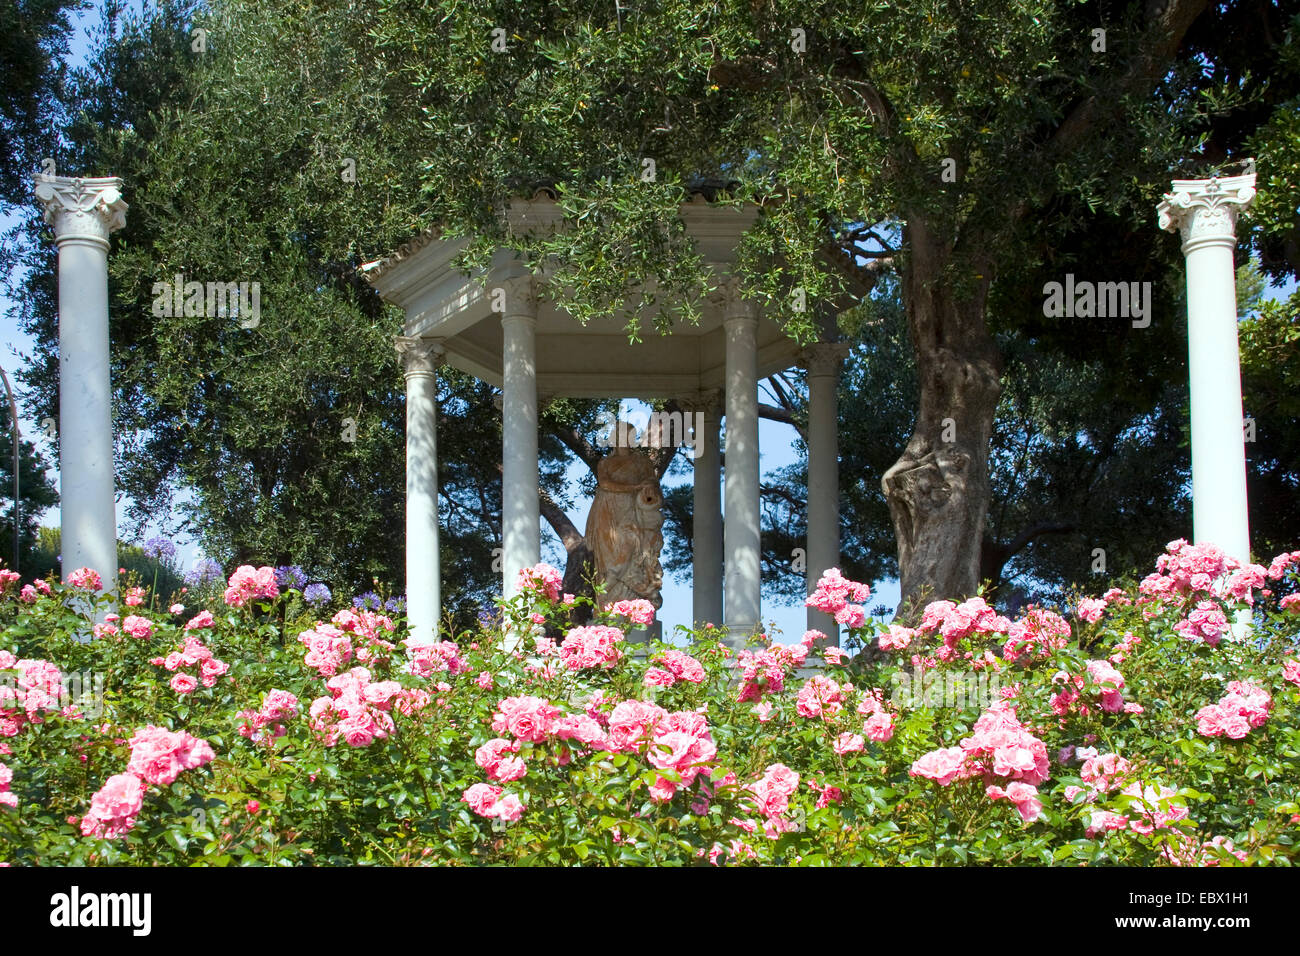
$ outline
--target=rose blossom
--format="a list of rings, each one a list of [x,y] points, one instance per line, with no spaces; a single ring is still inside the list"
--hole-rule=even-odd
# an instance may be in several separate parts
[[[172,732],[150,725],[136,731],[130,741],[131,753],[127,768],[128,773],[137,774],[150,784],[168,786],[185,770],[198,768],[216,758],[208,741],[195,738],[183,731]]]
[[[860,735],[846,732],[840,734],[836,739],[833,746],[835,753],[840,755],[864,750],[864,738]]]
[[[498,703],[492,722],[492,729],[498,733],[510,733],[521,741],[532,742],[543,742],[550,732],[555,721],[560,715],[560,711],[541,698],[530,696],[517,696],[504,699]]]
[[[236,607],[242,607],[250,601],[260,598],[274,599],[280,595],[279,587],[276,581],[274,568],[267,566],[255,568],[249,565],[242,565],[231,576],[223,596],[225,604]]]
[[[497,801],[495,809],[495,815],[504,821],[511,822],[518,820],[526,808],[515,794],[506,794]]]
[[[122,622],[122,630],[134,637],[141,640],[148,640],[153,634],[153,623],[146,618],[135,615],[128,615]]]
[[[102,587],[102,579],[98,572],[84,567],[75,570],[68,575],[66,579],[69,586],[95,591],[99,591]]]
[[[141,779],[133,773],[128,772],[111,776],[92,798],[90,810],[80,820],[82,835],[113,840],[133,830],[136,817],[142,808],[145,787]]]
[[[483,817],[491,817],[495,816],[496,805],[503,792],[503,788],[483,783],[477,783],[468,788],[462,796],[462,801],[467,803],[473,812]]]
[[[965,768],[965,752],[959,747],[949,747],[931,751],[914,761],[909,770],[909,775],[924,777],[933,780],[941,786],[945,786],[961,775]]]
[[[868,717],[864,723],[863,730],[868,739],[874,742],[881,743],[889,741],[893,736],[895,728],[895,715],[881,711],[875,713]]]
[[[171,679],[170,686],[176,693],[184,695],[192,692],[198,687],[198,681],[191,675],[184,673],[178,673]]]

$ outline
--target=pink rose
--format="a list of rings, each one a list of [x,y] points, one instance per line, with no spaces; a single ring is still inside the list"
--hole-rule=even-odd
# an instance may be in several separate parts
[[[198,684],[197,680],[191,675],[184,673],[178,673],[172,679],[170,683],[171,688],[177,693],[182,695],[191,693],[197,688]]]
[[[98,572],[84,567],[75,570],[65,578],[68,584],[73,587],[96,591],[102,590],[102,579]]]
[[[660,686],[669,687],[676,683],[676,677],[669,671],[656,667],[652,667],[647,670],[643,680],[644,686]]]
[[[506,794],[495,804],[496,816],[507,822],[513,822],[519,819],[526,808],[515,794]]]
[[[868,739],[874,742],[881,743],[889,741],[893,736],[895,728],[895,715],[881,711],[869,716],[864,723],[863,730]]]
[[[504,699],[498,705],[492,721],[492,729],[499,733],[508,732],[522,741],[543,742],[551,731],[553,723],[560,715],[560,711],[541,698],[529,696],[518,696]]]
[[[241,608],[250,601],[260,598],[275,598],[279,596],[279,588],[275,578],[274,569],[268,566],[257,568],[247,565],[242,565],[231,576],[224,594],[224,600],[227,605]]]
[[[214,618],[210,611],[204,610],[187,622],[183,629],[186,631],[206,628],[210,628],[214,626]]]
[[[346,717],[338,722],[338,731],[350,747],[358,748],[369,746],[375,739],[373,721],[369,714],[364,712]]]
[[[1101,618],[1107,606],[1107,601],[1100,599],[1085,598],[1080,600],[1077,609],[1077,614],[1079,618],[1090,623],[1095,623]]]
[[[204,686],[209,687],[214,686],[217,679],[229,671],[229,665],[215,658],[201,660],[200,669]]]
[[[133,829],[136,817],[141,810],[145,788],[141,778],[131,773],[123,773],[111,776],[92,798],[90,810],[83,817],[80,824],[83,835],[113,839],[124,835]]]
[[[131,753],[127,768],[128,773],[139,775],[148,783],[160,786],[168,786],[185,770],[198,768],[216,758],[211,746],[205,741],[195,738],[183,731],[172,732],[151,725],[137,730],[130,741]]]
[[[864,738],[860,735],[846,732],[839,735],[836,739],[833,746],[835,753],[839,755],[843,755],[849,753],[862,751],[864,748]]]
[[[959,776],[964,769],[965,751],[960,747],[949,747],[935,750],[927,753],[913,763],[909,771],[910,776],[920,776],[933,780],[941,786],[946,786]]]
[[[122,630],[134,637],[141,640],[147,640],[152,636],[153,630],[152,622],[142,616],[128,615],[122,622]]]
[[[642,626],[648,625],[653,621],[655,614],[655,607],[650,601],[643,599],[636,599],[632,600],[622,600],[609,605],[606,609],[610,614],[622,617],[634,624]]]
[[[467,803],[472,811],[482,817],[495,817],[497,803],[503,792],[502,788],[483,783],[476,783],[463,792],[462,801]]]

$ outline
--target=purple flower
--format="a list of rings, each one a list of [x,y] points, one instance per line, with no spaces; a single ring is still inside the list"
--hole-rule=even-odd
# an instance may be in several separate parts
[[[185,577],[186,584],[190,586],[201,586],[210,582],[224,579],[221,565],[209,558],[202,558]]]
[[[406,609],[406,600],[404,596],[395,596],[388,599],[384,604],[384,608],[391,613],[398,614],[404,613]]]
[[[377,593],[373,591],[367,591],[360,595],[353,598],[353,606],[358,609],[378,610],[384,603]]]
[[[307,580],[305,573],[301,567],[296,565],[277,567],[274,572],[277,585],[282,589],[301,589]]]
[[[332,596],[328,587],[322,583],[314,583],[307,586],[303,593],[303,599],[310,604],[322,604],[330,601]]]
[[[146,540],[143,546],[143,552],[145,556],[156,560],[171,559],[175,558],[177,551],[175,544],[163,536],[155,536]]]

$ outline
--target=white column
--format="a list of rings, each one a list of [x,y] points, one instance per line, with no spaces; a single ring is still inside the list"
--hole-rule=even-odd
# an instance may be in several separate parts
[[[412,637],[426,641],[439,639],[438,623],[441,618],[437,459],[437,368],[445,351],[439,341],[397,336],[394,343],[404,366],[406,393],[406,470],[405,563],[407,614]]]
[[[736,285],[733,281],[729,287],[724,319],[725,345],[725,386],[726,438],[724,543],[725,549],[724,616],[732,644],[741,644],[760,624],[761,607],[760,586],[760,526],[757,376],[757,312],[755,306],[739,298]]]
[[[83,179],[37,175],[34,193],[43,206],[43,219],[53,227],[58,253],[58,282],[60,389],[59,451],[62,570],[65,575],[83,566],[99,572],[106,592],[117,588],[117,554],[108,313],[107,260],[110,233],[124,226],[127,205],[121,198],[122,180],[114,177]]]
[[[819,343],[805,350],[802,359],[808,373],[808,457],[806,566],[807,594],[812,593],[820,576],[829,568],[840,566],[838,459],[838,411],[837,390],[839,367],[848,350],[847,345],[840,343]],[[839,631],[833,616],[808,608],[807,628],[823,631],[838,647]]]
[[[520,570],[540,561],[540,509],[537,491],[538,475],[538,401],[535,344],[537,301],[530,277],[522,277],[498,283],[505,289],[502,410],[503,420],[503,592],[507,598],[516,594],[515,581]]]
[[[1234,255],[1236,219],[1255,196],[1255,174],[1205,180],[1176,180],[1158,207],[1160,228],[1181,231],[1187,278],[1194,538],[1196,543],[1212,543],[1244,563],[1250,559],[1242,405],[1237,328]]]
[[[693,620],[697,626],[708,622],[720,627],[723,622],[723,546],[721,484],[721,460],[719,438],[720,414],[722,406],[721,390],[704,391],[681,404],[692,414],[698,456],[694,460],[693,497]]]

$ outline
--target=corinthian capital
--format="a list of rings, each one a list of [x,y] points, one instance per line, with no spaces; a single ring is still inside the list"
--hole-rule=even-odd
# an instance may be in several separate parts
[[[814,343],[803,350],[800,357],[800,364],[813,376],[838,374],[843,361],[849,355],[850,347],[848,343]]]
[[[95,178],[78,178],[38,175],[35,178],[35,194],[42,207],[43,218],[54,230],[56,242],[72,239],[87,239],[107,247],[109,236],[113,231],[124,227],[127,204],[123,201],[121,191],[124,182],[117,177]]]
[[[741,322],[756,322],[758,318],[758,307],[756,303],[743,297],[742,283],[739,277],[731,275],[723,275],[717,279],[707,294],[707,298],[714,307],[721,310],[724,323]]]
[[[532,275],[518,275],[504,278],[492,278],[485,283],[491,310],[504,316],[523,316],[536,317],[538,302],[538,282]]]
[[[399,358],[403,364],[406,375],[421,374],[432,374],[441,363],[445,350],[441,340],[402,336],[396,336],[394,342]]]
[[[1159,225],[1162,230],[1181,232],[1184,251],[1205,244],[1236,244],[1235,227],[1238,216],[1248,208],[1256,193],[1255,184],[1256,178],[1253,171],[1243,175],[1203,180],[1176,180],[1172,182],[1172,191],[1166,194],[1158,206]]]
[[[677,400],[683,410],[692,413],[701,412],[710,417],[717,418],[723,412],[724,400],[723,390],[719,388],[709,388],[679,396]]]

